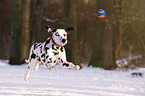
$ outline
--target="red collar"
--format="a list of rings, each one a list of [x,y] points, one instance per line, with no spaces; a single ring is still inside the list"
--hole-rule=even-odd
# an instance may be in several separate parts
[[[52,37],[52,35],[50,38],[53,44],[59,47],[62,47],[62,45],[56,44]]]

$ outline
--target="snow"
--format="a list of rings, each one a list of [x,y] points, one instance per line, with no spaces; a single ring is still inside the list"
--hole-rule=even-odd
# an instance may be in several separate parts
[[[86,67],[80,70],[77,70],[65,69],[57,67],[54,71],[51,71],[42,67],[39,68],[37,72],[35,72],[32,70],[30,74],[30,78],[28,82],[24,81],[24,75],[26,71],[28,65],[27,64],[21,65],[9,65],[7,60],[0,60],[0,96],[145,96],[145,78],[144,74],[145,68],[137,68],[134,70],[123,71],[121,70],[104,70],[100,68]],[[134,77],[130,74],[133,72],[141,72],[143,73],[143,77]]]

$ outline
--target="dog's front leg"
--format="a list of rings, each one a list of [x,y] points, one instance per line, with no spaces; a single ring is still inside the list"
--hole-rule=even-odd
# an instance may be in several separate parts
[[[68,62],[66,59],[66,53],[64,48],[62,48],[60,53],[58,57],[58,60],[62,63],[60,64],[64,67],[62,68],[70,68],[75,70],[79,70],[80,68],[80,66],[78,65],[74,65],[72,62]]]
[[[79,70],[80,68],[80,66],[79,65],[75,65],[74,71],[75,70]]]
[[[47,59],[46,65],[48,65],[49,70],[53,71],[55,68],[56,62],[57,64],[56,58],[52,56],[52,57],[47,58],[46,61]]]
[[[75,70],[79,70],[80,68],[80,66],[79,65],[75,65],[71,62],[63,61],[62,64],[63,68],[70,68]]]

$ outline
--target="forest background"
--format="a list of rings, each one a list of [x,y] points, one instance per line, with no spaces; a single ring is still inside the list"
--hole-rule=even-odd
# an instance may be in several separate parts
[[[0,36],[1,34],[0,43],[0,59],[8,59],[10,64],[14,65],[17,64],[23,64],[25,60],[28,56],[30,47],[34,42],[44,42],[50,35],[45,28],[45,24],[55,28],[62,28],[73,27],[74,31],[68,35],[69,42],[66,46],[67,54],[68,61],[71,61],[82,66],[86,65],[86,64],[95,66],[96,67],[102,67],[105,69],[113,69],[117,67],[124,68],[134,68],[137,66],[141,66],[141,67],[145,65],[145,30],[145,0],[0,0],[0,14],[1,12],[0,19]],[[106,12],[106,17],[102,19],[96,17],[96,13],[98,9],[104,9]]]

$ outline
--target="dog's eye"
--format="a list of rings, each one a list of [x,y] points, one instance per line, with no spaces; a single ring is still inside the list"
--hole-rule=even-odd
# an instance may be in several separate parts
[[[60,35],[59,36],[58,32],[56,32],[55,35],[59,37]]]
[[[64,37],[68,35],[64,34],[63,33]]]

